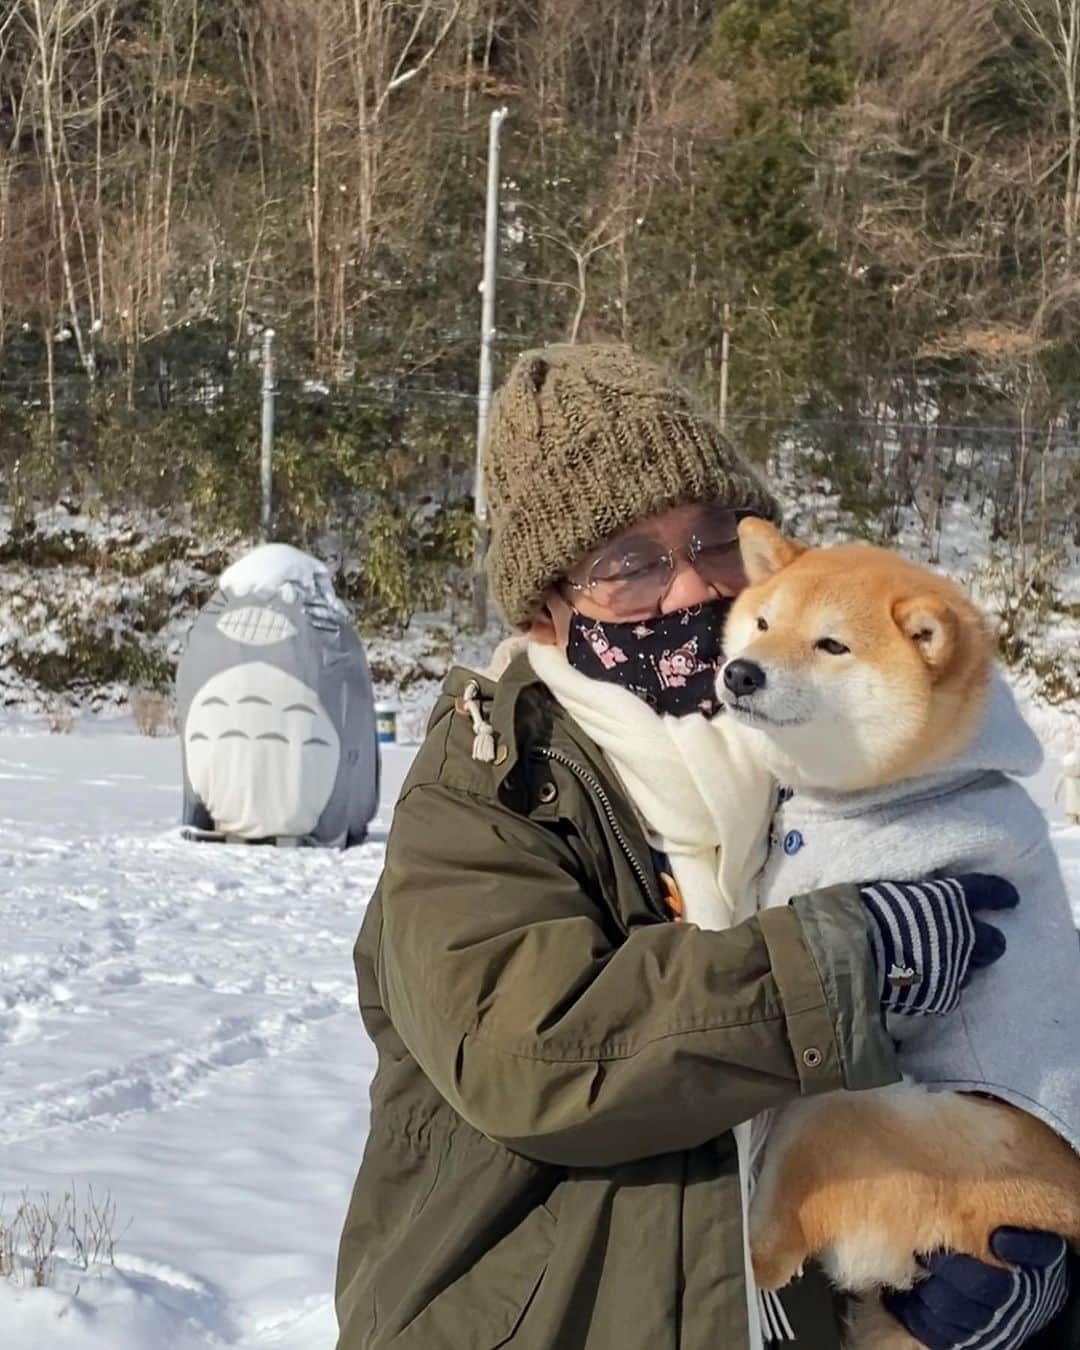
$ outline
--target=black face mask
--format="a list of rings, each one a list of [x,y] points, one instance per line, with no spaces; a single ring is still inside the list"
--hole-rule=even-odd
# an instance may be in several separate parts
[[[723,708],[714,689],[718,672],[723,663],[722,634],[732,599],[719,599],[641,620],[613,622],[593,620],[573,610],[566,656],[570,665],[588,677],[626,687],[659,713],[679,717],[698,711],[710,718]]]

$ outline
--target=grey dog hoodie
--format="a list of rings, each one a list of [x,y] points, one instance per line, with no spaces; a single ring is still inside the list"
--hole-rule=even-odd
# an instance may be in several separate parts
[[[994,873],[1010,880],[1021,894],[1018,909],[984,915],[1006,934],[1005,955],[988,970],[976,972],[956,1012],[942,1016],[889,1019],[901,1046],[901,1068],[916,1080],[936,1088],[986,1092],[1010,1102],[1043,1120],[1080,1152],[1080,948],[1063,879],[1044,817],[1016,778],[1034,775],[1042,761],[1042,751],[1001,676],[995,671],[982,723],[969,747],[938,772],[858,793],[784,789],[774,821],[762,884],[762,904],[784,903],[793,896],[834,883],[913,880],[972,872]]]

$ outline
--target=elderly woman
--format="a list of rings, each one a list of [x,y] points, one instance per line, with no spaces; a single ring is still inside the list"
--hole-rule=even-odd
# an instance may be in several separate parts
[[[495,401],[485,462],[492,510],[491,587],[507,619],[531,640],[496,681],[452,671],[396,808],[384,872],[355,949],[362,1015],[379,1054],[368,1141],[341,1242],[337,1299],[341,1350],[747,1350],[779,1335],[811,1350],[838,1347],[841,1321],[827,1282],[812,1270],[762,1312],[749,1271],[744,1221],[755,1117],[802,1094],[881,1087],[899,1076],[884,1020],[902,970],[908,1010],[950,1016],[937,995],[1001,954],[1000,934],[971,912],[1002,897],[994,878],[964,878],[952,914],[916,891],[886,914],[851,885],[756,914],[751,879],[764,854],[768,783],[726,743],[713,694],[725,610],[743,583],[735,532],[741,513],[775,514],[772,499],[749,465],[659,369],[622,347],[554,347],[521,356]],[[938,1254],[928,1280],[892,1310],[929,1347],[1018,1347],[1050,1323],[1063,1304],[1060,1239],[1002,1231],[1002,1255],[1025,1265],[1008,1271]],[[724,927],[675,922],[684,904],[705,897]],[[715,784],[716,811],[701,809],[701,780]],[[897,956],[889,971],[876,968],[874,950]],[[935,959],[908,960],[920,939]]]

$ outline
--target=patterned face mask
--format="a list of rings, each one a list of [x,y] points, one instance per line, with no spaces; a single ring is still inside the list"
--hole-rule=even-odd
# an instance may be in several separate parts
[[[570,665],[587,677],[623,686],[649,704],[657,713],[679,717],[698,711],[711,719],[722,707],[714,689],[718,670],[723,665],[722,634],[732,599],[726,597],[641,620],[614,622],[591,619],[573,610],[566,656]]]

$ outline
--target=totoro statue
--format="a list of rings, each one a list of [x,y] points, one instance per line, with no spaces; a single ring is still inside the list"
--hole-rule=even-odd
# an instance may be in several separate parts
[[[184,779],[183,822],[192,837],[296,845],[342,847],[362,841],[378,805],[379,763],[372,684],[366,656],[324,563],[288,545],[268,544],[255,549],[223,572],[217,589],[194,624],[177,671],[177,691]]]

